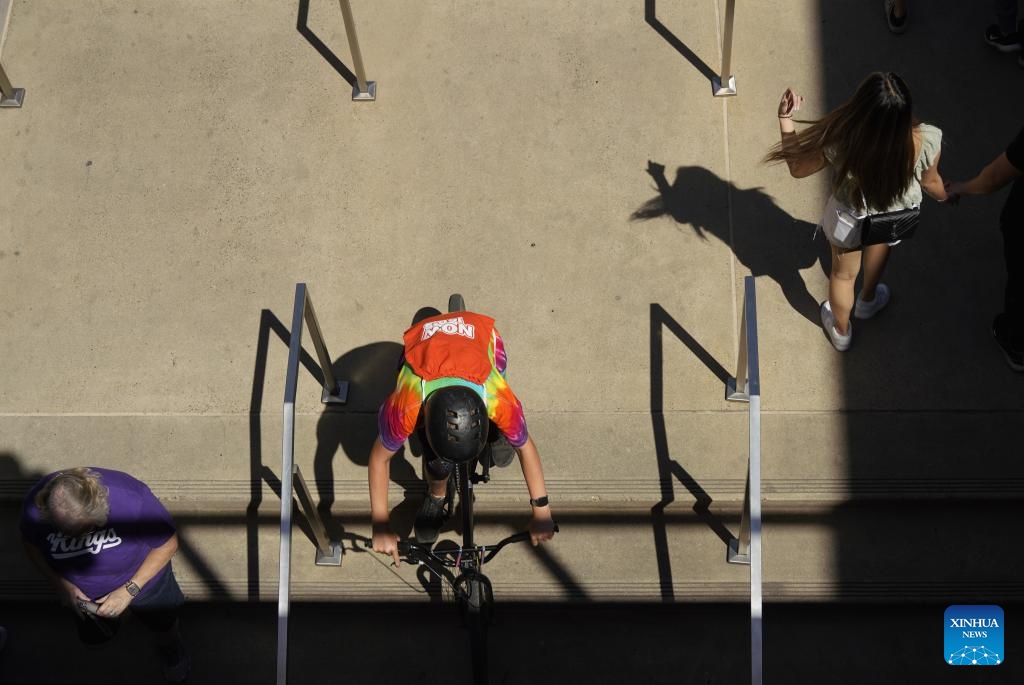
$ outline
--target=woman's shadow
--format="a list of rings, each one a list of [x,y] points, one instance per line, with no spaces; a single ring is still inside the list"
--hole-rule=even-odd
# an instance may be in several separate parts
[[[646,202],[631,215],[631,220],[647,220],[667,215],[680,224],[688,224],[697,235],[706,241],[708,232],[730,247],[735,256],[755,277],[765,275],[777,283],[792,308],[817,326],[819,320],[819,302],[809,292],[799,271],[819,262],[826,279],[829,275],[830,254],[827,241],[823,237],[816,239],[816,225],[795,219],[776,205],[773,199],[759,188],[741,189],[701,167],[678,167],[673,184],[669,185],[663,165],[648,160],[647,171],[654,180],[659,194]],[[733,203],[733,221],[731,236],[727,200],[730,195]]]

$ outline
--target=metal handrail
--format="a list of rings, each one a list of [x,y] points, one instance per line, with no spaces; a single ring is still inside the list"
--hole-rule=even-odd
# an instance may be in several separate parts
[[[339,0],[341,10],[352,57],[357,82],[353,89],[352,101],[375,101],[377,85],[375,81],[367,81],[364,68],[353,16],[349,0]]]
[[[726,0],[726,13],[724,23],[722,51],[722,64],[720,74],[712,78],[713,96],[718,97],[735,96],[737,94],[735,77],[731,74],[731,59],[734,19],[735,15],[735,0]]]
[[[24,100],[25,88],[17,88],[12,85],[4,69],[2,62],[0,62],[0,108],[20,108]]]
[[[17,88],[12,85],[8,77],[2,62],[2,51],[4,43],[12,9],[12,2],[8,0],[0,0],[0,108],[20,108],[24,100],[25,88]]]
[[[748,468],[743,511],[739,535],[730,541],[727,556],[727,562],[750,565],[751,603],[751,652],[752,684],[762,684],[762,577],[762,545],[760,408],[760,389],[755,280],[751,275],[744,278],[744,303],[741,318],[741,329],[736,378],[727,379],[726,400],[748,402],[749,433],[748,452]]]
[[[323,381],[322,403],[343,403],[347,401],[348,382],[335,380],[329,355],[305,284],[300,282],[296,286],[283,405],[283,439],[282,460],[280,554],[277,638],[277,685],[285,685],[287,678],[288,621],[290,606],[290,580],[293,491],[313,532],[317,544],[316,565],[341,565],[341,542],[329,540],[321,517],[313,504],[311,495],[299,468],[294,462],[295,408],[299,367],[302,354],[303,323],[307,324],[318,359]]]

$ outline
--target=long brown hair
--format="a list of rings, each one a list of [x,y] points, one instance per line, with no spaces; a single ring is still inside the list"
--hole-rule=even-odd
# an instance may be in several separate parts
[[[833,192],[845,179],[849,182],[853,196],[845,199],[859,207],[864,199],[869,207],[883,209],[890,206],[907,191],[913,179],[916,156],[913,135],[913,130],[917,122],[913,116],[911,94],[904,80],[895,73],[874,72],[864,79],[851,99],[805,129],[775,145],[763,160],[770,163],[794,160],[827,153],[834,172],[832,182]]]

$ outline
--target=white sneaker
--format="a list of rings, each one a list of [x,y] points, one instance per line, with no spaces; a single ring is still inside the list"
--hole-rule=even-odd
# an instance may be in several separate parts
[[[830,302],[827,300],[822,303],[820,312],[823,326],[831,342],[837,351],[844,352],[850,347],[852,336],[852,321],[848,326],[848,332],[844,335],[839,333],[835,326],[835,318],[830,307]]]
[[[887,285],[881,283],[876,286],[875,297],[872,301],[867,302],[858,297],[855,304],[854,317],[861,319],[867,319],[873,317],[889,303],[891,296],[890,290]]]

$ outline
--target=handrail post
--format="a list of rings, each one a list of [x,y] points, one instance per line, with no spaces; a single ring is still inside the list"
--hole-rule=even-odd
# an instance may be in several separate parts
[[[353,90],[352,101],[374,101],[376,97],[376,81],[367,81],[363,64],[351,8],[349,0],[339,0],[352,57],[354,70],[356,75],[357,83]]]
[[[750,492],[750,476],[748,471],[745,488],[744,502],[741,516],[740,531],[737,537],[732,538],[729,542],[727,557],[728,563],[750,565],[750,509],[751,505]]]
[[[749,402],[748,371],[748,356],[747,333],[748,329],[746,305],[746,294],[744,300],[744,306],[741,312],[741,317],[736,376],[726,380],[726,401],[732,401]]]
[[[20,108],[23,104],[25,89],[13,87],[7,75],[2,63],[0,61],[0,108]]]
[[[308,487],[298,465],[294,464],[294,484],[296,496],[316,540],[317,550],[315,564],[319,566],[337,566],[341,564],[342,548],[340,541],[333,541],[329,539],[325,526],[315,507]]]
[[[321,401],[327,405],[347,402],[348,383],[344,381],[338,381],[334,376],[331,359],[324,342],[311,299],[306,294],[304,298],[304,318],[309,328],[311,337],[324,377],[324,383]],[[304,289],[306,285],[300,284]]]
[[[12,86],[2,62],[2,53],[0,53],[0,108],[20,108],[23,104],[25,89]],[[12,10],[12,4],[10,0],[0,0],[0,52],[2,50],[6,37]]]
[[[731,74],[731,58],[735,9],[735,0],[726,0],[726,11],[723,34],[722,55],[722,64],[720,74],[712,78],[713,93],[715,97],[735,96],[737,94],[735,77]]]

